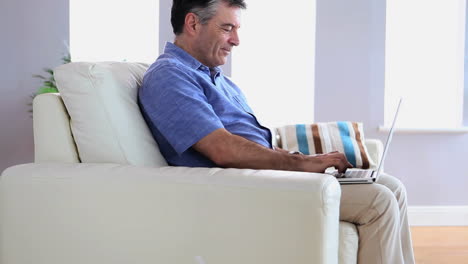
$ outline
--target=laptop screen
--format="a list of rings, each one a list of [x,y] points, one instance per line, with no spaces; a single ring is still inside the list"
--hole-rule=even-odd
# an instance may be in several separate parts
[[[402,98],[400,98],[398,103],[397,107],[392,123],[390,130],[388,134],[387,140],[384,149],[383,154],[379,163],[379,164],[375,178],[376,177],[378,177],[382,171],[383,170],[383,166],[389,147],[390,143],[392,139],[395,126],[397,118],[400,108],[402,102]]]

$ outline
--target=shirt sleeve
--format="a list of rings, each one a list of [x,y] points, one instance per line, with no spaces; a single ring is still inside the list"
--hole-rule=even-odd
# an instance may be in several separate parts
[[[164,66],[145,75],[139,96],[141,104],[152,125],[157,128],[174,150],[180,155],[201,139],[217,129],[224,127],[221,121],[214,111],[212,107],[204,93],[203,89],[189,73],[175,66]]]

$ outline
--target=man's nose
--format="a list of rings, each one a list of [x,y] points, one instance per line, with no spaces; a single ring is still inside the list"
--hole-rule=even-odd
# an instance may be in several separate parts
[[[239,35],[238,34],[237,30],[233,30],[231,34],[231,36],[229,40],[230,44],[234,46],[238,46],[240,43]]]

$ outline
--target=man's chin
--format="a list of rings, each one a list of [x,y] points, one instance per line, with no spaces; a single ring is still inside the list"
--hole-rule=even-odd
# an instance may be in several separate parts
[[[221,66],[227,63],[227,57],[224,57],[222,60],[218,61],[217,66]]]

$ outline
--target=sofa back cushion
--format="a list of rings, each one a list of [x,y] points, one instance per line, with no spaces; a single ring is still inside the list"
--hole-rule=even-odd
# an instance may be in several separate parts
[[[137,101],[139,88],[148,65],[143,63],[105,62],[92,63],[86,62],[74,62],[57,67],[54,71],[57,86],[70,116],[70,124],[81,161],[89,163],[113,163],[160,167],[168,165],[160,152],[156,143],[142,116]]]

